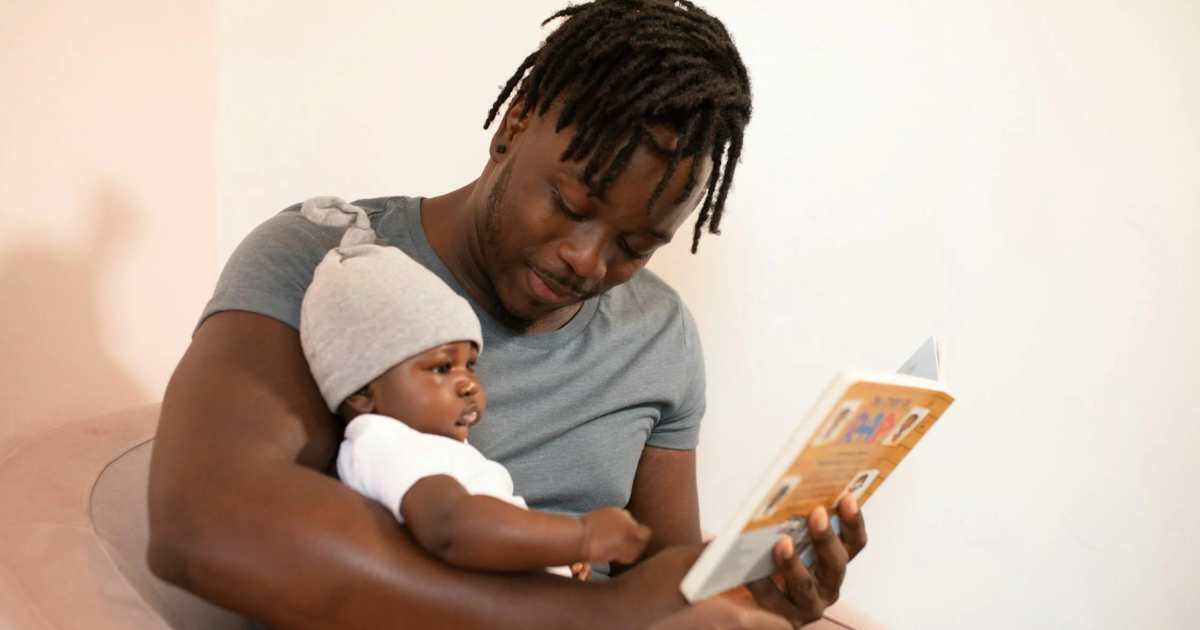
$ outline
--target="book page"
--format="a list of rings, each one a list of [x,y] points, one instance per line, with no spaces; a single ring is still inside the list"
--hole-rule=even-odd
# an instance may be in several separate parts
[[[905,361],[899,369],[898,373],[939,381],[942,381],[941,349],[938,340],[934,337],[929,337],[910,358]]]

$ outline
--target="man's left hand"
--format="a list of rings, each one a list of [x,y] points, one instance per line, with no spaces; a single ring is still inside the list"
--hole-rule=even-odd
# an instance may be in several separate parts
[[[820,619],[826,609],[837,601],[847,565],[866,545],[867,537],[864,520],[855,499],[849,495],[836,505],[841,522],[841,537],[830,526],[827,511],[822,507],[815,508],[808,520],[809,533],[817,558],[811,570],[804,565],[796,551],[790,537],[782,537],[773,550],[774,560],[779,572],[776,576],[761,579],[747,585],[755,600],[762,607],[786,618],[797,627]],[[783,583],[776,581],[780,575]]]

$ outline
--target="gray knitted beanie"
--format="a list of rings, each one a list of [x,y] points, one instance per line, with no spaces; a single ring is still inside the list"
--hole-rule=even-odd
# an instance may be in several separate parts
[[[301,344],[318,387],[330,410],[336,413],[342,401],[403,360],[442,344],[459,341],[473,341],[482,350],[481,326],[469,303],[429,270],[395,247],[375,245],[375,235],[365,211],[336,197],[319,197],[305,201],[300,212],[309,220],[320,225],[347,228],[339,246],[328,253],[316,269],[301,306],[300,328]]]

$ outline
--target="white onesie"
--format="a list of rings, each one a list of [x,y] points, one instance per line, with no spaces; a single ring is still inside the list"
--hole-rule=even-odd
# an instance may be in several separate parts
[[[415,483],[425,477],[442,474],[454,477],[470,494],[491,496],[527,510],[526,502],[514,493],[513,479],[502,465],[487,458],[471,445],[445,436],[422,433],[391,417],[375,414],[364,414],[355,418],[347,427],[338,453],[337,468],[340,480],[361,494],[381,503],[393,512],[398,522],[404,522],[400,509],[402,498]],[[554,567],[547,570],[553,573],[570,576],[568,567]]]

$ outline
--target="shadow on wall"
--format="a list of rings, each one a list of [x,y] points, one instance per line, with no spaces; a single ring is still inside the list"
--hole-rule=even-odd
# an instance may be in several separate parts
[[[0,461],[10,455],[28,437],[74,420],[109,412],[148,400],[146,393],[114,357],[104,338],[102,293],[123,255],[136,241],[142,227],[140,213],[124,190],[109,181],[96,186],[85,205],[73,213],[87,224],[76,231],[75,243],[67,243],[58,235],[40,233],[36,220],[30,220],[24,234],[8,234],[0,262],[0,294],[8,306],[0,311],[0,348],[4,348],[0,368],[4,410],[0,433]]]

